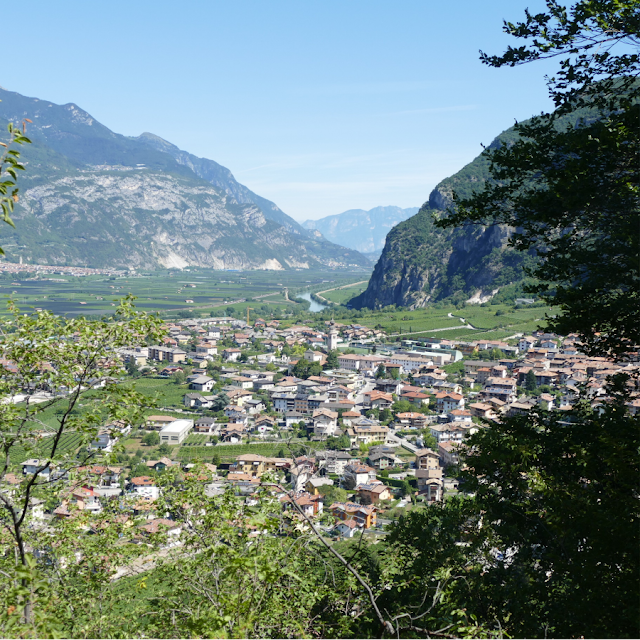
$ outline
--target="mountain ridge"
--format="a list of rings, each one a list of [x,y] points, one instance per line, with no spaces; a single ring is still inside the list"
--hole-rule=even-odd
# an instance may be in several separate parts
[[[20,178],[20,199],[15,211],[16,229],[5,228],[0,244],[8,247],[8,260],[19,256],[36,263],[150,268],[191,264],[216,268],[273,269],[369,267],[369,260],[358,253],[309,234],[275,205],[237,182],[230,171],[214,161],[194,156],[151,133],[132,138],[113,132],[75,104],[61,105],[0,89],[0,122],[32,120],[27,133],[34,143],[19,149],[27,170]]]
[[[363,253],[374,254],[382,250],[387,233],[397,224],[418,212],[419,207],[403,208],[395,206],[378,206],[369,210],[357,209],[351,209],[339,214],[332,215],[316,220],[308,220],[301,223],[304,229],[318,231],[328,240]]]

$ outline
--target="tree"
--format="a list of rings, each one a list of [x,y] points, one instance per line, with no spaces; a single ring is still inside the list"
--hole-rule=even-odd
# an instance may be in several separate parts
[[[525,379],[525,389],[530,393],[534,393],[537,389],[537,383],[535,373],[533,369],[530,369],[527,373]]]
[[[170,446],[165,442],[165,443],[160,444],[160,445],[157,450],[157,453],[161,456],[166,456],[171,454],[172,450]]]
[[[375,375],[376,379],[382,379],[386,377],[386,370],[383,364],[381,362],[378,367]]]
[[[150,447],[160,445],[160,437],[157,431],[151,431],[144,435],[141,441],[143,444]]]
[[[318,488],[319,493],[324,496],[325,500],[325,504],[328,506],[335,502],[346,502],[348,497],[348,493],[345,489],[338,487],[334,485],[323,485]]]
[[[328,352],[325,369],[337,369],[339,365],[338,362],[338,350],[332,350]]]
[[[213,398],[212,403],[211,410],[215,412],[222,411],[225,407],[229,405],[230,403],[229,397],[223,391]]]
[[[19,189],[17,185],[17,171],[24,171],[24,166],[19,162],[20,154],[13,145],[18,145],[29,144],[31,141],[25,136],[26,128],[26,122],[32,123],[30,119],[24,119],[22,125],[22,130],[11,122],[7,125],[9,136],[7,142],[0,142],[0,146],[4,147],[4,151],[0,157],[0,206],[2,210],[3,218],[4,222],[13,227],[15,226],[11,218],[11,214],[18,199]],[[4,251],[0,248],[0,255],[4,255]]]
[[[511,617],[510,635],[534,637],[546,633],[551,637],[638,637],[640,629],[635,598],[640,589],[640,547],[638,543],[639,514],[636,503],[640,467],[637,452],[640,445],[640,417],[626,413],[628,375],[621,375],[607,387],[612,401],[594,411],[587,397],[580,400],[569,413],[561,415],[536,409],[526,415],[512,418],[472,436],[462,475],[465,489],[476,494],[474,506],[483,522],[483,537],[503,554],[482,579],[496,590],[486,594],[488,601],[508,603],[503,612]],[[510,591],[518,597],[506,597]]]
[[[138,373],[138,368],[134,360],[130,358],[126,363],[125,367],[129,375],[133,376]]]
[[[408,412],[412,412],[414,408],[413,404],[410,401],[402,399],[395,402],[394,403],[391,408],[394,413]]]
[[[306,379],[310,376],[316,376],[322,374],[322,366],[317,362],[310,362],[302,358],[293,366],[292,371],[293,375],[297,377]]]
[[[438,448],[438,444],[436,439],[428,428],[422,431],[421,435],[423,442],[423,447],[431,449],[437,452]]]
[[[537,264],[528,271],[539,280],[531,290],[562,309],[562,314],[547,321],[551,328],[562,333],[579,332],[585,350],[594,355],[618,357],[640,342],[637,173],[640,57],[627,49],[614,56],[613,44],[638,41],[638,2],[579,1],[569,10],[549,0],[546,13],[528,14],[524,23],[504,25],[508,33],[534,41],[530,47],[510,48],[505,55],[484,60],[493,66],[514,65],[549,56],[565,56],[558,77],[549,81],[557,112],[517,126],[518,140],[489,150],[491,181],[469,199],[457,199],[458,210],[439,224],[507,224],[515,229],[511,242],[517,249],[537,253]],[[438,544],[443,548],[447,539],[464,540],[469,559],[475,557],[481,572],[445,562],[448,571],[465,571],[465,605],[484,625],[495,619],[509,635],[517,637],[638,637],[640,632],[636,601],[640,588],[639,516],[637,506],[639,468],[640,418],[629,414],[630,392],[639,385],[637,372],[615,376],[606,385],[606,399],[595,409],[586,393],[563,415],[534,408],[525,415],[508,417],[470,437],[461,475],[464,489],[475,497],[458,504],[460,518],[438,532]],[[449,502],[441,510],[447,516]]]
[[[554,0],[547,0],[547,12],[527,14],[524,23],[505,23],[505,32],[530,42],[529,46],[510,47],[503,56],[483,56],[483,61],[492,66],[513,66],[544,58],[561,57],[560,72],[549,83],[550,94],[557,107],[556,111],[516,125],[517,140],[486,150],[491,177],[483,189],[469,198],[456,198],[457,210],[436,223],[441,226],[505,224],[515,229],[509,242],[518,250],[536,254],[537,262],[527,270],[537,281],[527,289],[563,312],[546,320],[550,328],[562,334],[579,332],[585,348],[593,355],[619,355],[640,344],[640,276],[637,259],[640,252],[637,160],[640,149],[640,82],[640,56],[631,48],[638,43],[638,1],[578,0],[569,11]]]
[[[171,376],[172,383],[179,386],[180,385],[184,384],[186,381],[186,376],[184,372],[185,371],[175,371]]]
[[[338,450],[345,450],[351,448],[351,442],[349,436],[345,434],[338,437],[332,436],[327,437],[326,445],[327,449]]]
[[[220,365],[210,359],[206,361],[205,369],[207,374],[211,377],[217,377],[220,372]]]
[[[400,487],[400,492],[401,496],[406,497],[412,494],[413,489],[411,485],[407,479],[405,478],[402,482],[401,486]]]
[[[142,421],[145,399],[128,385],[116,384],[122,364],[114,355],[114,349],[136,346],[145,334],[160,339],[159,320],[134,311],[130,297],[120,303],[113,322],[98,322],[79,317],[70,319],[57,317],[49,312],[39,312],[31,316],[23,315],[13,303],[9,303],[10,317],[3,319],[0,341],[2,372],[0,379],[0,396],[10,399],[25,389],[47,389],[57,393],[50,400],[36,404],[28,400],[19,404],[11,402],[0,404],[0,478],[4,479],[17,460],[38,459],[34,471],[10,493],[0,491],[0,523],[5,541],[16,551],[0,559],[3,600],[0,610],[0,628],[3,634],[34,635],[49,634],[50,615],[45,604],[52,589],[34,555],[34,549],[45,549],[40,531],[31,527],[33,501],[38,498],[59,503],[69,474],[78,474],[77,469],[100,459],[100,450],[91,447],[101,427],[121,421],[131,424]],[[102,381],[107,384],[97,391],[92,386]],[[44,413],[53,406],[57,409],[52,417]]]

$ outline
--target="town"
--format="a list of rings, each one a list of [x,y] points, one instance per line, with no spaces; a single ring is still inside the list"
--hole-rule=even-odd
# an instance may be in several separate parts
[[[443,501],[465,489],[459,485],[460,459],[468,436],[507,417],[533,410],[567,412],[584,387],[593,406],[606,401],[605,383],[610,375],[639,368],[637,363],[615,364],[603,358],[582,355],[577,337],[538,332],[506,341],[457,342],[432,338],[391,342],[383,331],[329,321],[309,326],[259,318],[252,322],[220,316],[165,322],[160,343],[117,348],[121,371],[120,385],[151,383],[161,392],[160,411],[150,407],[142,424],[103,424],[91,446],[93,463],[72,470],[48,467],[39,458],[17,459],[2,481],[2,491],[10,493],[36,471],[57,478],[69,488],[57,504],[45,506],[36,500],[31,507],[41,527],[62,519],[99,514],[110,501],[119,500],[125,515],[135,521],[134,538],[159,528],[171,533],[172,544],[179,544],[181,524],[155,507],[162,490],[161,475],[169,468],[185,473],[203,463],[207,495],[219,495],[229,490],[250,505],[260,501],[260,488],[267,485],[292,519],[317,520],[323,534],[336,539],[362,534],[372,537],[385,536],[385,526],[417,504]],[[41,388],[18,398],[36,403],[52,395]],[[627,405],[631,415],[640,411],[638,396]]]

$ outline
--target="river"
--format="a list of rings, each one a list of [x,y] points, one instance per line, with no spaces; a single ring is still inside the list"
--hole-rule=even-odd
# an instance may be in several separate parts
[[[309,311],[314,312],[319,312],[327,308],[327,305],[320,304],[311,298],[311,292],[307,292],[296,295],[301,298],[310,302]]]

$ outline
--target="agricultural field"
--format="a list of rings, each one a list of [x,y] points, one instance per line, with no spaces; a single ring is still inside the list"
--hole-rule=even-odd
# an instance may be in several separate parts
[[[511,304],[486,305],[486,307],[471,304],[460,310],[453,306],[438,308],[429,308],[412,311],[377,312],[365,315],[357,320],[359,324],[373,328],[379,326],[390,335],[443,338],[444,339],[500,339],[518,333],[526,333],[536,330],[543,321],[546,314],[553,314],[554,310],[547,307],[541,307],[514,309]]]
[[[347,304],[351,299],[365,290],[367,283],[360,282],[347,287],[335,289],[330,291],[323,292],[319,292],[320,296],[328,300],[337,304]]]
[[[15,446],[11,449],[10,456],[10,460],[12,464],[19,464],[30,458],[44,458],[50,453],[54,438],[50,437],[42,440],[35,450],[27,452],[20,446]],[[69,433],[64,433],[61,438],[58,447],[58,452],[63,453],[77,449],[81,439],[81,434],[71,432]]]
[[[97,275],[78,277],[65,274],[34,277],[29,273],[0,275],[0,298],[13,299],[25,312],[37,308],[51,311],[59,315],[100,315],[112,313],[119,299],[128,294],[136,296],[136,306],[142,310],[163,312],[169,318],[187,310],[198,315],[224,315],[229,307],[243,311],[252,306],[255,315],[268,315],[276,309],[289,310],[298,306],[284,296],[284,289],[288,289],[291,296],[300,291],[331,287],[369,277],[361,272],[347,273],[296,271],[271,272],[259,271],[219,271],[193,267],[182,271],[167,270],[120,277]]]
[[[262,455],[270,457],[276,457],[281,450],[287,451],[288,446],[286,442],[278,443],[261,443],[239,444],[206,446],[188,445],[186,441],[177,451],[177,458],[181,460],[200,459],[206,461],[212,458],[215,454],[220,456],[223,462],[230,462],[235,460],[238,455],[249,453]],[[303,446],[309,449],[313,449],[322,448],[323,443],[311,442],[292,442],[293,447]]]

